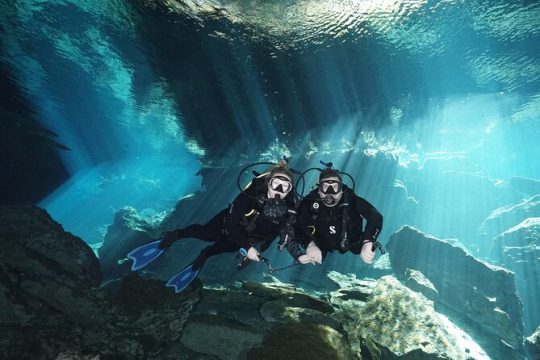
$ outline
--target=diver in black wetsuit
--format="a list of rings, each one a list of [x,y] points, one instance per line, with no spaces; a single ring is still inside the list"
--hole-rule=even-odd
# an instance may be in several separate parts
[[[371,263],[375,255],[375,249],[381,245],[376,241],[382,228],[383,218],[379,211],[366,200],[356,195],[350,188],[343,184],[340,172],[328,167],[320,173],[318,188],[312,191],[300,202],[295,230],[297,240],[306,250],[306,254],[297,258],[300,263],[321,263],[329,252],[336,250],[342,253],[350,251],[354,254],[359,254],[364,262]]]
[[[214,243],[203,249],[199,255],[192,263],[192,270],[200,270],[209,257],[226,252],[236,252],[241,248],[247,249],[247,259],[254,261],[260,261],[258,247],[261,252],[268,248],[274,239],[279,235],[288,215],[288,209],[294,209],[293,174],[287,167],[286,162],[281,162],[268,172],[255,178],[245,191],[240,193],[229,207],[222,210],[206,224],[193,224],[181,229],[166,232],[158,247],[162,249],[168,248],[176,241],[183,238],[195,238]],[[291,241],[287,247],[289,251],[296,259],[299,255],[299,248]]]

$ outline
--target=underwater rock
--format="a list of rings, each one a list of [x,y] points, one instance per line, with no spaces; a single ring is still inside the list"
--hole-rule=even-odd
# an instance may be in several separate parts
[[[80,340],[82,329],[86,327],[101,327],[106,321],[106,313],[108,308],[103,301],[103,295],[94,289],[101,283],[101,275],[98,262],[93,252],[85,242],[69,233],[65,232],[61,226],[51,218],[46,211],[35,206],[0,206],[0,324],[0,353],[7,358],[27,359],[44,358],[54,358],[57,354],[57,350],[68,349]]]
[[[131,266],[131,261],[123,261],[128,253],[135,248],[151,241],[155,236],[155,232],[153,224],[141,217],[134,208],[126,207],[116,213],[113,224],[109,226],[102,246],[99,250],[99,259],[103,273],[106,279],[112,279],[119,276],[128,274]]]
[[[44,308],[52,312],[56,311],[68,317],[75,322],[87,324],[101,320],[101,309],[95,306],[91,288],[100,284],[101,276],[98,261],[89,246],[82,240],[64,231],[62,227],[50,217],[46,211],[34,206],[1,206],[0,211],[0,287],[3,291],[0,297],[0,303],[4,305],[0,311],[0,321],[7,323],[26,324],[43,317]]]
[[[491,256],[497,264],[515,272],[516,285],[524,306],[524,317],[527,331],[532,331],[535,325],[540,323],[540,308],[538,304],[540,297],[540,269],[538,266],[540,259],[540,217],[536,217],[526,219],[519,224],[509,229],[493,239]]]
[[[190,318],[183,331],[181,337],[181,342],[188,348],[198,353],[218,356],[221,359],[228,360],[226,359],[234,360],[239,359],[241,354],[251,348],[261,344],[265,333],[261,330],[221,316],[209,315],[197,315]]]
[[[387,348],[400,359],[471,359],[490,359],[481,348],[465,333],[444,316],[437,313],[434,308],[434,303],[424,296],[409,289],[392,276],[385,276],[378,281],[368,301],[364,306],[359,308],[351,307],[345,311],[350,318],[344,325],[349,334],[350,338],[359,337],[370,340]],[[384,359],[393,357],[380,357]]]
[[[499,235],[502,232],[519,224],[527,218],[536,217],[540,217],[540,193],[528,199],[525,199],[516,204],[502,207],[495,209],[482,223],[479,229],[482,236],[488,241]]]
[[[332,313],[334,310],[332,306],[311,296],[300,291],[289,284],[256,283],[252,282],[246,282],[241,286],[253,296],[259,296],[269,300],[274,300],[283,298],[287,300],[288,305],[292,307],[299,307],[316,310],[322,313]]]
[[[142,278],[135,272],[122,279],[113,296],[108,290],[109,286],[97,287],[100,279],[88,275],[99,270],[94,254],[82,241],[65,232],[40,209],[30,209],[30,218],[39,223],[53,224],[50,228],[37,226],[41,231],[41,247],[51,241],[59,243],[72,241],[80,245],[63,243],[62,249],[56,249],[56,256],[62,256],[68,270],[55,266],[53,261],[38,268],[47,278],[60,273],[56,285],[61,287],[54,294],[64,294],[63,283],[72,284],[80,297],[67,297],[72,301],[61,309],[55,301],[44,302],[42,294],[26,293],[35,286],[19,287],[13,281],[22,276],[21,284],[27,281],[24,273],[5,272],[27,263],[36,263],[37,256],[29,257],[26,252],[28,241],[7,225],[8,235],[2,234],[2,241],[10,241],[16,257],[6,254],[7,248],[3,246],[0,285],[5,294],[0,298],[3,314],[10,313],[12,323],[3,322],[0,331],[0,352],[9,358],[27,359],[42,358],[62,359],[70,356],[82,358],[163,359],[289,359],[300,353],[311,359],[359,359],[368,341],[375,345],[370,349],[382,355],[379,359],[408,358],[436,359],[435,354],[460,354],[458,350],[447,352],[434,341],[446,336],[449,344],[456,331],[447,333],[428,323],[425,316],[442,317],[433,315],[432,303],[392,279],[374,280],[356,279],[356,275],[344,275],[334,272],[330,275],[333,282],[341,287],[333,293],[317,292],[317,296],[275,279],[272,283],[239,282],[230,287],[206,288],[197,280],[184,292],[176,295],[159,280]],[[429,329],[429,334],[420,333],[421,339],[430,341],[415,347],[398,347],[392,336],[408,340],[414,327]],[[84,261],[72,255],[70,245],[90,257]],[[17,223],[7,215],[14,210],[2,212],[0,222]],[[383,327],[396,334],[387,338],[376,332]],[[399,310],[404,303],[416,311],[411,312]],[[91,278],[76,281],[73,273]],[[70,307],[86,313],[75,316]],[[95,314],[92,309],[97,309],[99,318],[88,322]],[[29,223],[19,222],[28,226],[22,231],[31,233]],[[471,355],[477,354],[475,346],[470,345]],[[11,238],[27,245],[13,244]],[[376,324],[373,319],[386,319]]]
[[[319,311],[307,308],[290,306],[288,299],[280,299],[278,300],[268,301],[263,304],[260,310],[262,316],[265,321],[272,324],[273,322],[285,324],[298,323],[305,323],[325,325],[330,327],[339,332],[343,332],[343,328],[341,324],[331,317]]]
[[[0,207],[0,324],[0,358],[15,359],[61,359],[67,357],[141,359],[160,351],[163,343],[170,343],[178,339],[193,305],[198,299],[198,288],[176,295],[160,281],[140,278],[135,274],[125,278],[120,287],[117,298],[112,298],[100,285],[101,277],[98,261],[91,249],[80,239],[64,231],[43,209],[28,207]]]
[[[430,300],[435,301],[439,295],[437,290],[433,284],[420,272],[416,270],[410,269],[405,269],[404,279],[401,281],[412,290],[421,293],[425,296]]]
[[[246,291],[241,289],[241,284],[237,284],[232,288],[226,289],[222,287],[217,289],[209,288],[202,288],[200,295],[200,301],[195,305],[192,315],[200,315],[209,314],[222,316],[260,329],[267,330],[271,329],[273,325],[265,322],[260,313],[260,308],[268,299],[262,297],[252,296]]]
[[[439,293],[436,304],[438,308],[447,313],[477,339],[487,351],[509,351],[512,356],[517,356],[516,351],[522,350],[523,324],[521,299],[517,296],[513,273],[505,269],[488,264],[473,257],[462,249],[447,242],[430,236],[406,225],[398,232],[392,235],[387,246],[393,268],[400,279],[405,279],[407,269],[416,269],[429,279]]]
[[[519,267],[522,268],[524,262],[531,262],[532,266],[540,257],[540,217],[534,217],[526,219],[517,225],[511,228],[494,238],[492,244],[491,258],[497,263],[515,271],[514,269],[518,263],[521,263]]]
[[[533,179],[521,177],[512,177],[509,181],[510,186],[517,191],[526,195],[527,196],[532,196],[540,193],[540,181]]]
[[[265,336],[261,347],[252,349],[247,353],[247,360],[278,360],[301,359],[322,359],[349,360],[358,359],[349,348],[348,344],[344,336],[332,328],[324,325],[318,325],[306,323],[300,324],[293,324],[278,326]]]
[[[58,356],[54,359],[57,360],[100,360],[100,355],[85,355],[77,352],[67,351],[68,352],[63,352],[57,355]]]
[[[339,285],[339,289],[330,293],[330,302],[334,305],[339,304],[344,301],[351,300],[355,300],[365,302],[369,297],[376,282],[374,279],[357,279],[355,274],[344,275],[336,271],[331,271],[327,273],[327,277],[335,283]]]
[[[316,329],[317,334],[322,333],[344,340],[339,342],[346,350],[350,347],[346,342],[345,334],[341,325],[333,316],[333,307],[325,302],[288,284],[276,282],[270,283],[256,283],[248,282],[228,288],[202,289],[200,301],[196,304],[186,327],[191,333],[182,336],[182,344],[192,351],[210,355],[227,354],[219,357],[232,359],[245,358],[248,351],[247,359],[284,359],[290,356],[290,350],[276,349],[271,350],[265,347],[279,336],[283,336],[282,329],[293,329],[290,331],[305,331],[310,334]],[[307,346],[312,346],[313,339],[294,338],[285,340],[291,343],[294,350]],[[327,349],[329,344],[324,343],[316,345],[327,352],[334,352],[335,348]],[[229,349],[221,351],[222,347],[236,346],[234,350]],[[238,341],[237,337],[251,339],[247,342]],[[214,349],[207,349],[209,341]],[[212,339],[205,339],[212,333]],[[250,341],[255,341],[249,347]]]
[[[538,327],[534,333],[530,336],[526,338],[525,344],[528,351],[532,359],[540,359],[540,327]]]
[[[105,358],[140,359],[150,358],[170,348],[164,345],[173,345],[179,342],[183,330],[195,303],[199,301],[200,283],[191,290],[180,294],[176,294],[164,286],[163,282],[154,279],[142,278],[135,273],[123,279],[118,295],[109,301],[109,311],[106,322],[99,328],[87,328],[83,330],[82,348],[91,349]],[[177,358],[183,354],[177,353]]]
[[[366,358],[372,360],[452,360],[446,354],[428,353],[421,349],[415,349],[403,354],[397,355],[385,346],[382,345],[370,339],[365,339],[361,344],[362,354],[362,358]],[[472,358],[467,358],[467,360],[472,360]]]

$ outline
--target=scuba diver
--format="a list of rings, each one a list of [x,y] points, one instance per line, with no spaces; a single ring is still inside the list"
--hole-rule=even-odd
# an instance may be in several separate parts
[[[375,256],[375,251],[378,247],[384,255],[384,251],[377,240],[383,225],[383,218],[380,212],[367,201],[354,193],[354,181],[350,175],[332,168],[332,163],[327,163],[325,169],[311,168],[321,171],[316,189],[312,190],[299,204],[297,220],[295,226],[296,240],[305,248],[306,254],[296,258],[301,264],[314,263],[321,264],[329,252],[336,250],[343,254],[348,251],[360,256],[365,263],[372,263]],[[353,190],[343,183],[342,174],[349,176],[353,182]]]
[[[132,251],[127,256],[135,261],[131,270],[136,270],[144,266],[154,259],[178,240],[186,238],[194,238],[214,243],[203,249],[194,261],[167,282],[167,286],[174,287],[175,291],[179,292],[186,288],[196,277],[209,257],[226,252],[241,252],[246,258],[238,265],[238,269],[243,269],[249,262],[267,260],[260,255],[258,248],[262,251],[266,250],[277,236],[283,233],[282,229],[286,227],[291,228],[291,223],[288,219],[295,206],[295,201],[293,187],[293,174],[285,160],[281,160],[266,173],[256,176],[252,181],[235,199],[229,207],[222,210],[204,225],[198,224],[193,224],[184,228],[168,231],[162,234],[162,238]],[[296,258],[300,255],[300,250],[294,241],[290,241],[286,245],[292,256]]]

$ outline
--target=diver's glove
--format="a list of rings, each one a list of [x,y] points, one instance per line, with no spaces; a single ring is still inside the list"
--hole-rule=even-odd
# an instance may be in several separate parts
[[[318,246],[314,243],[316,242],[311,241],[308,245],[306,249],[306,255],[302,255],[298,257],[298,261],[303,264],[311,263],[315,264],[316,263],[322,264],[322,253]]]
[[[159,244],[159,248],[162,249],[166,249],[170,247],[175,241],[179,240],[181,236],[180,232],[182,232],[179,230],[175,230],[171,231],[167,231],[162,234],[162,239]]]
[[[370,264],[372,263],[375,256],[375,252],[376,248],[372,245],[374,245],[373,241],[369,240],[365,240],[363,241],[363,245],[362,247],[359,255],[365,263]]]
[[[247,252],[247,253],[246,257],[251,260],[254,261],[260,261],[258,250],[251,246]]]
[[[299,263],[303,264],[312,263],[314,265],[315,265],[314,261],[309,257],[306,255],[300,255],[297,259]]]

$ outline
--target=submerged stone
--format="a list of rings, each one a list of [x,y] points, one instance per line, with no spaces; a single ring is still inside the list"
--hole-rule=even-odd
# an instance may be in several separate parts
[[[302,324],[290,324],[277,327],[265,336],[262,346],[258,348],[251,349],[247,355],[247,360],[279,360],[302,359],[319,359],[348,360],[359,359],[350,350],[347,342],[343,335],[330,327],[325,325],[304,323]]]
[[[532,359],[540,359],[540,325],[533,334],[526,338],[525,344],[528,351]]]
[[[236,360],[249,349],[262,343],[264,336],[264,332],[258,329],[224,317],[209,315],[198,315],[191,318],[186,325],[182,333],[181,340],[186,347],[198,353],[218,356],[221,360]]]
[[[96,305],[95,294],[91,291],[92,287],[99,285],[101,281],[101,274],[98,261],[90,247],[82,240],[63,230],[62,226],[53,220],[46,211],[34,206],[1,206],[0,211],[0,254],[1,263],[0,275],[4,280],[0,286],[1,291],[0,300],[0,321],[4,323],[25,324],[43,318],[44,313],[59,312],[77,323],[88,324],[102,321],[102,309]]]
[[[437,313],[434,308],[434,303],[424,296],[409,289],[392,276],[385,276],[378,281],[366,305],[356,310],[350,309],[348,315],[352,318],[345,327],[350,335],[368,339],[390,350],[398,358],[419,359],[452,359],[456,360],[473,358],[478,360],[483,359],[489,359],[484,350],[463,331],[452,323],[449,319]]]
[[[482,223],[480,227],[480,232],[488,242],[489,241],[500,234],[504,231],[517,225],[527,218],[536,217],[540,217],[540,194],[537,194],[516,204],[502,207],[495,209]]]
[[[432,282],[419,271],[411,269],[406,269],[405,272],[403,281],[405,285],[406,285],[414,291],[421,293],[429,299],[432,300],[436,300],[439,294]]]
[[[512,354],[506,356],[518,356],[522,348],[523,327],[522,304],[517,294],[513,273],[475,258],[459,247],[421,232],[411,227],[406,226],[392,236],[387,246],[393,268],[399,278],[404,280],[408,268],[420,271],[434,286],[439,294],[435,305],[453,318],[479,341],[487,351],[491,351],[495,354]]]

